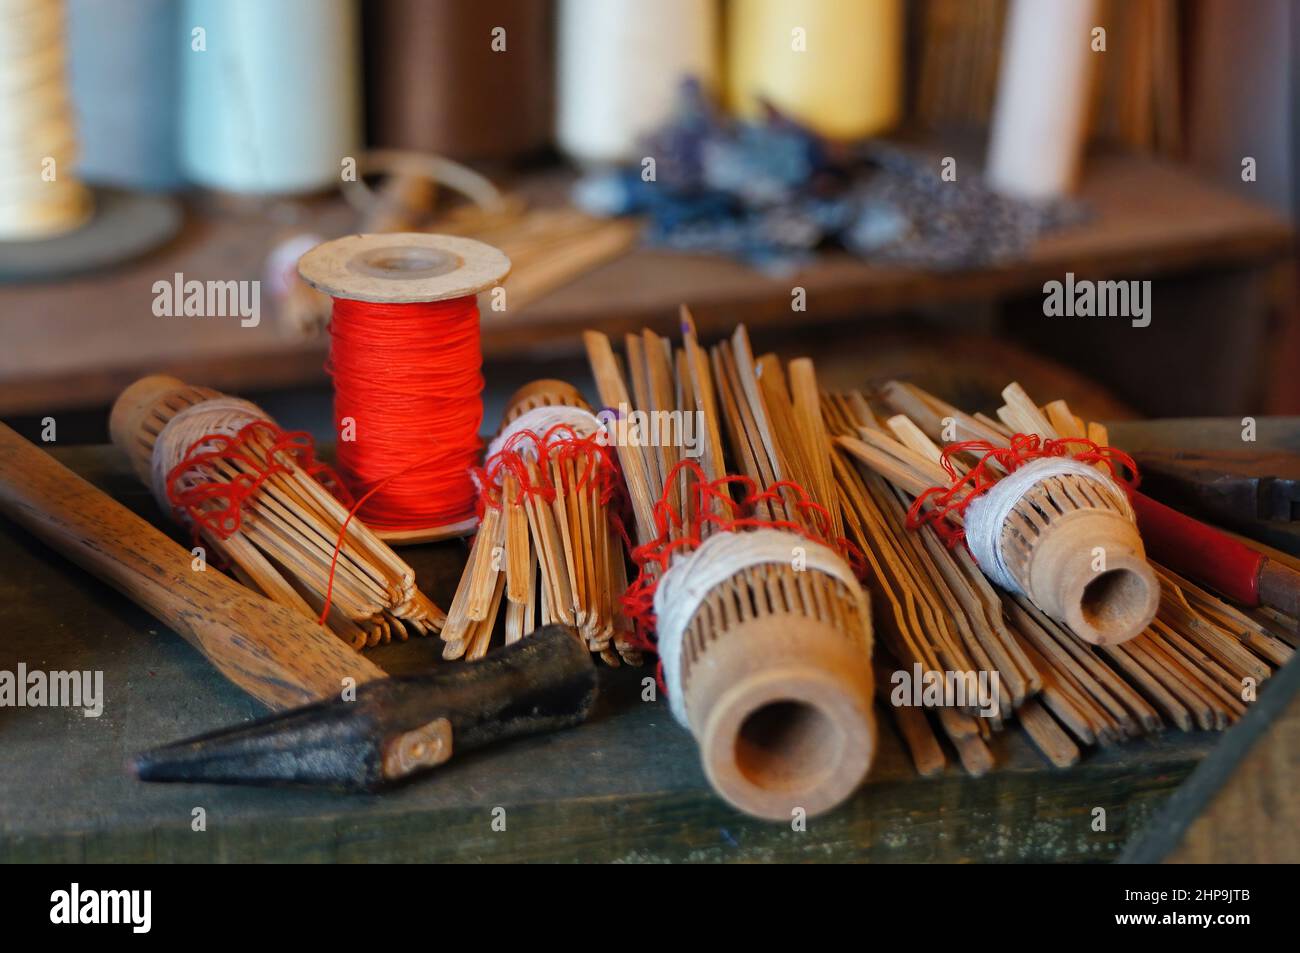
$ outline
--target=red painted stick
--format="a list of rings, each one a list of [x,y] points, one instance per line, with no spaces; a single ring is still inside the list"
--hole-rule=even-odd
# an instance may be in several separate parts
[[[1264,555],[1206,524],[1173,509],[1138,492],[1131,492],[1130,496],[1144,544],[1150,556],[1181,575],[1200,581],[1234,600],[1253,606],[1259,603],[1258,578]]]
[[[1135,491],[1130,496],[1144,544],[1150,556],[1179,574],[1195,580],[1234,600],[1250,606],[1267,605],[1294,617],[1300,609],[1300,574],[1218,530]]]

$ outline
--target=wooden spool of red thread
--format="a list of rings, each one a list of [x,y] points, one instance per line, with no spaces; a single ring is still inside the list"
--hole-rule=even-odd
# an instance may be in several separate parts
[[[460,369],[477,376],[479,358],[477,293],[500,284],[510,272],[510,259],[493,247],[467,238],[417,233],[352,235],[321,244],[301,257],[298,271],[304,282],[334,298],[330,365],[335,377],[335,424],[349,416],[357,417],[353,441],[339,440],[338,471],[361,502],[358,514],[383,540],[396,544],[428,542],[467,534],[476,527],[476,493],[467,471],[477,461],[482,379],[462,393],[431,396],[415,384],[450,361],[473,361],[473,366]],[[367,392],[386,399],[392,410],[367,413],[364,426],[360,418]],[[380,352],[378,328],[408,337],[409,346],[395,348],[389,339]],[[439,349],[453,331],[461,337],[457,355]],[[457,420],[435,439],[430,428],[450,418]],[[439,456],[443,447],[454,447],[453,459]],[[439,516],[430,516],[424,504],[434,507]],[[409,511],[402,512],[401,499],[408,501]]]

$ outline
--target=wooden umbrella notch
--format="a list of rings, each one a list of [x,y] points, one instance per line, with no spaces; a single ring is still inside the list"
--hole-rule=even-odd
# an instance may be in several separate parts
[[[754,360],[744,327],[710,350],[699,345],[690,315],[682,309],[682,348],[649,331],[626,337],[628,381],[606,335],[588,331],[584,339],[601,398],[608,409],[639,411],[642,423],[667,414],[678,434],[689,435],[688,420],[696,421],[694,440],[638,440],[635,433],[618,441],[619,458],[631,499],[639,544],[632,555],[642,571],[624,601],[641,626],[640,634],[660,656],[663,680],[674,716],[698,741],[705,773],[719,795],[746,813],[778,821],[827,811],[847,798],[865,778],[875,751],[870,603],[841,547],[842,526],[812,363],[795,360],[787,371],[773,355]]]
[[[196,534],[229,564],[232,573],[249,588],[315,619],[322,616],[330,629],[356,649],[441,630],[446,615],[416,586],[415,572],[359,520],[321,480],[329,482],[328,469],[315,463],[304,435],[286,434],[256,405],[158,374],[141,379],[124,390],[111,410],[110,429],[113,442],[127,454],[135,471],[167,513],[196,529]]]
[[[624,533],[615,517],[622,487],[613,450],[606,441],[604,426],[575,387],[560,380],[538,380],[522,387],[508,402],[501,429],[487,450],[483,468],[477,472],[483,517],[442,633],[446,658],[480,658],[487,652],[503,602],[505,643],[512,644],[545,624],[572,625],[590,649],[610,665],[642,663],[640,651],[630,643],[631,629],[617,598],[628,585]]]
[[[875,744],[869,603],[848,562],[831,547],[791,530],[761,527],[717,530],[695,549],[679,548],[653,586],[655,640],[672,713],[696,738],[711,785],[734,806],[760,817],[786,821],[801,810],[810,816],[834,808],[858,787],[870,766]]]

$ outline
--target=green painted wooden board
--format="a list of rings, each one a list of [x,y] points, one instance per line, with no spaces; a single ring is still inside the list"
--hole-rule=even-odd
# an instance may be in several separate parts
[[[99,719],[65,708],[0,708],[0,861],[537,860],[555,861],[1112,860],[1209,749],[1218,736],[1174,734],[1087,755],[1083,763],[1066,771],[1049,768],[1017,730],[995,740],[999,771],[975,780],[953,767],[940,778],[918,779],[884,716],[880,753],[868,785],[838,811],[809,820],[806,832],[743,817],[712,796],[689,735],[674,723],[662,701],[642,702],[640,681],[650,670],[602,672],[603,698],[593,720],[577,729],[469,754],[426,778],[384,796],[141,784],[124,773],[124,761],[139,750],[259,716],[261,707],[224,680],[178,636],[16,527],[0,519],[0,669],[101,670],[106,704]],[[113,449],[100,447],[57,451],[63,461],[134,509],[158,521],[155,505]],[[404,550],[425,588],[445,607],[463,561],[463,546],[455,543]],[[370,657],[394,673],[437,663],[439,642],[423,640],[376,649]],[[1095,807],[1106,808],[1106,831],[1092,831]],[[190,829],[194,808],[206,811],[206,831]],[[493,830],[493,808],[505,808],[505,831]]]

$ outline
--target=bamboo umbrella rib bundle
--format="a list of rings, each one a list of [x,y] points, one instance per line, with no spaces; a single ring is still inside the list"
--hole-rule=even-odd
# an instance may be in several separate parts
[[[233,573],[250,588],[316,619],[323,614],[330,629],[356,649],[441,630],[445,614],[416,587],[414,571],[359,520],[318,479],[263,411],[251,404],[162,375],[139,380],[120,395],[111,413],[110,428],[114,443],[128,455],[139,477],[152,490],[166,512],[176,513],[176,491],[198,490],[187,519],[201,517],[196,529],[205,542],[230,563]]]
[[[1054,618],[1094,644],[1118,644],[1142,632],[1154,616],[1159,596],[1158,582],[1148,564],[1126,493],[1103,468],[1119,453],[1080,436],[1063,439],[1015,383],[1003,391],[1009,402],[999,413],[1020,436],[1010,440],[998,432],[993,440],[979,442],[984,456],[974,464],[950,459],[904,418],[890,422],[900,433],[892,437],[861,427],[858,439],[842,435],[840,444],[870,463],[873,459],[890,468],[894,480],[922,500],[912,510],[921,509],[923,519],[935,516],[965,523],[966,540],[984,572],[1004,590],[1024,594]],[[1091,448],[1072,457],[1067,446],[1074,440]],[[928,513],[932,493],[943,508]],[[957,490],[967,490],[965,498],[949,502]]]
[[[447,658],[479,658],[486,654],[503,598],[506,602],[505,639],[507,645],[555,621],[576,627],[591,649],[611,665],[641,663],[640,652],[630,643],[630,629],[617,599],[628,583],[622,532],[613,517],[617,472],[600,438],[601,424],[575,387],[562,381],[541,380],[525,386],[510,400],[502,430],[488,452],[480,486],[484,513],[442,634]]]
[[[621,364],[606,335],[588,331],[584,339],[602,401],[611,409],[677,421],[672,438],[649,442],[623,433],[617,446],[635,517],[640,576],[628,594],[629,609],[647,622],[652,604],[658,651],[674,716],[698,741],[706,773],[718,793],[734,805],[760,817],[788,820],[797,807],[813,815],[847,798],[864,777],[874,752],[870,617],[867,597],[838,548],[839,516],[815,377],[808,361],[791,364],[789,378],[775,357],[753,358],[743,326],[730,340],[708,350],[700,345],[689,313],[683,309],[681,347],[649,331],[626,337],[626,365]]]
[[[938,467],[940,444],[979,439],[1006,446],[1013,433],[1029,431],[1042,438],[1085,437],[1103,446],[1108,438],[1102,425],[1081,421],[1061,400],[1039,408],[1014,384],[998,419],[966,414],[911,385],[892,382],[881,389],[880,399],[895,415],[881,422],[862,394],[823,396],[838,453],[834,463],[851,536],[861,544],[874,570],[873,583],[893,611],[881,615],[883,642],[898,663],[938,672],[954,659],[960,671],[996,671],[1001,692],[997,717],[977,719],[975,739],[954,737],[951,708],[941,706],[935,714],[968,770],[979,774],[993,766],[986,739],[1003,725],[1010,710],[1046,757],[1060,767],[1078,761],[1081,746],[1108,746],[1173,726],[1221,731],[1244,713],[1243,687],[1250,678],[1257,686],[1292,655],[1296,644],[1266,616],[1247,614],[1158,564],[1150,566],[1158,584],[1158,608],[1150,624],[1126,642],[1097,644],[1084,639],[1023,595],[993,588],[963,547],[947,548],[931,525],[906,530],[905,515],[912,498],[949,474]],[[902,733],[922,774],[941,769],[945,761],[925,715],[915,709],[893,708]]]

